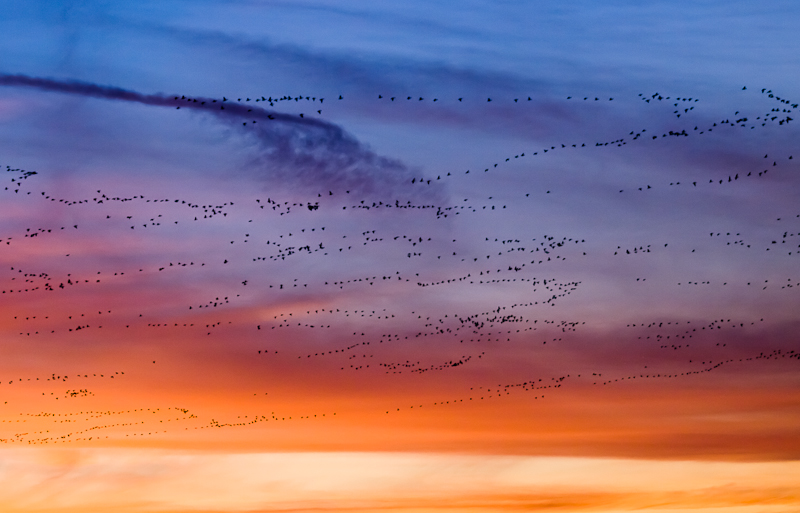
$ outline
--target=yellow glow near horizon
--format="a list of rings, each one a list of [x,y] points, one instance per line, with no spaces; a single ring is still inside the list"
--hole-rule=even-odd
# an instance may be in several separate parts
[[[7,512],[64,512],[135,511],[164,512],[217,511],[390,511],[400,512],[447,511],[525,511],[534,510],[619,512],[641,509],[690,512],[796,512],[800,507],[800,462],[716,462],[400,453],[213,453],[126,449],[30,450],[19,449],[0,452],[0,510]]]

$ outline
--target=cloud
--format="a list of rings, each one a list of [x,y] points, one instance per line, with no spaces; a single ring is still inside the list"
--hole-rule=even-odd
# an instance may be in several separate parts
[[[341,127],[328,121],[278,112],[248,103],[238,103],[221,99],[198,97],[188,98],[182,95],[146,94],[121,88],[77,81],[65,81],[21,75],[1,74],[0,85],[35,89],[94,98],[132,102],[150,106],[187,109],[212,115],[221,122],[241,129],[256,142],[258,156],[252,159],[252,164],[262,179],[271,181],[271,185],[303,189],[305,193],[345,189],[364,194],[383,192],[395,193],[398,187],[408,190],[412,175],[411,170],[400,160],[380,156]]]

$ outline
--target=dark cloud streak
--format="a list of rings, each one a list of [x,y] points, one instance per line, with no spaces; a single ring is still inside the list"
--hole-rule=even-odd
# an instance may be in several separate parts
[[[0,85],[29,88],[95,98],[133,102],[151,106],[180,108],[209,113],[229,125],[244,123],[246,134],[255,136],[259,149],[259,156],[251,160],[260,177],[280,184],[308,189],[313,192],[345,187],[359,193],[385,192],[410,181],[411,173],[401,161],[379,156],[338,125],[322,120],[277,112],[249,104],[242,104],[202,97],[188,98],[182,95],[146,94],[120,88],[76,81],[65,81],[21,75],[1,74]]]
[[[176,95],[169,96],[160,94],[148,95],[116,87],[100,85],[76,81],[64,81],[19,75],[12,75],[2,74],[0,78],[0,85],[34,88],[48,91],[65,93],[97,98],[134,102],[152,106],[181,107],[212,112],[216,110],[226,110],[225,115],[262,119],[267,119],[271,116],[277,121],[328,130],[340,136],[344,136],[344,131],[334,124],[319,120],[302,118],[254,107],[249,108],[245,106],[220,101],[217,106],[213,104],[214,99],[208,98],[194,98],[189,102],[176,100]],[[224,109],[216,108],[224,105]]]

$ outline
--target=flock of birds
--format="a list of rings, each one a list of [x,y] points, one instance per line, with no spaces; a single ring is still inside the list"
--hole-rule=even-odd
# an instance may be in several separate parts
[[[624,267],[681,258],[701,250],[714,255],[748,252],[746,258],[769,259],[763,269],[725,279],[692,276],[669,285],[674,293],[727,285],[753,288],[752,294],[778,293],[780,302],[800,305],[800,276],[761,279],[778,257],[782,269],[795,269],[800,248],[800,213],[790,212],[775,220],[764,220],[763,234],[698,226],[710,238],[686,242],[653,229],[647,241],[593,240],[583,232],[534,234],[526,226],[503,226],[494,237],[474,237],[481,230],[454,230],[452,223],[495,223],[494,212],[525,216],[525,210],[568,192],[553,185],[535,191],[532,177],[519,178],[511,197],[485,190],[483,184],[517,172],[522,158],[529,168],[553,155],[636,147],[672,138],[682,140],[741,130],[788,129],[798,105],[763,88],[760,95],[778,107],[696,122],[700,99],[639,93],[642,105],[668,105],[676,123],[689,123],[669,130],[642,128],[600,140],[565,142],[529,149],[472,169],[412,177],[394,189],[367,194],[345,188],[289,193],[279,188],[219,202],[143,188],[132,196],[94,188],[74,197],[39,184],[49,173],[6,166],[3,203],[31,215],[3,225],[0,235],[0,261],[10,263],[0,275],[5,345],[23,341],[34,355],[47,340],[66,345],[131,337],[166,341],[197,337],[220,348],[235,340],[245,340],[247,358],[266,369],[327,369],[375,384],[382,379],[470,382],[459,395],[392,405],[380,411],[393,414],[502,400],[556,400],[563,389],[667,379],[692,379],[718,369],[800,359],[800,338],[779,342],[792,347],[751,347],[739,333],[758,334],[766,320],[718,319],[665,320],[663,315],[613,328],[623,347],[634,347],[656,370],[613,367],[604,371],[602,361],[558,375],[528,377],[491,386],[468,369],[491,368],[515,351],[544,360],[561,349],[580,345],[593,320],[574,319],[569,304],[598,291],[582,269],[625,261]],[[275,412],[269,392],[254,393],[261,411],[224,420],[181,407],[157,407],[96,411],[83,406],[110,394],[108,382],[124,387],[141,373],[141,364],[132,371],[57,372],[45,377],[1,377],[0,442],[8,444],[52,444],[124,441],[303,420],[332,421],[338,412]],[[792,155],[766,153],[752,170],[647,183],[627,183],[614,194],[709,190],[721,187],[748,187],[780,176],[783,181],[797,180]],[[292,114],[276,111],[290,104],[312,104],[321,119],[325,97],[297,95],[205,98],[180,95],[163,104],[225,111],[251,127],[259,122],[287,123]],[[93,258],[84,247],[98,233],[109,240],[130,238],[146,244],[170,240],[169,251],[136,259]],[[479,104],[476,99],[377,94],[381,106],[425,102],[448,109]],[[467,187],[475,175],[484,177],[472,198],[416,195],[420,187]],[[213,233],[214,249],[174,252],[184,238]],[[124,301],[128,290],[153,290],[160,307]],[[486,97],[483,109],[535,101],[525,96],[507,100]],[[565,102],[621,102],[613,97],[567,96]],[[165,298],[169,290],[205,281],[210,285]],[[29,413],[32,398],[49,403],[51,412]],[[628,278],[644,287],[659,278],[652,275]],[[45,222],[39,212],[58,212]],[[110,296],[119,298],[111,308],[106,304]],[[348,101],[341,95],[325,104]]]

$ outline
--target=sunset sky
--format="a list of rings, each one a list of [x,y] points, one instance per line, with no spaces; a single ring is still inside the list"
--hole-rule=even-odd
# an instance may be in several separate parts
[[[0,268],[0,510],[12,512],[437,511],[580,511],[787,512],[800,510],[800,156],[798,122],[800,51],[796,2],[405,2],[320,2],[5,2],[0,28]]]

